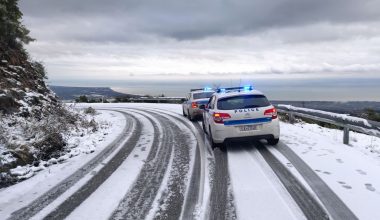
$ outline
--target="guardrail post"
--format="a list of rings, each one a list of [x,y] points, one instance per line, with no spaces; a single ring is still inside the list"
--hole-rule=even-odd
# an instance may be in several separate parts
[[[294,124],[295,120],[294,114],[291,112],[289,112],[289,122],[292,124]]]
[[[348,127],[344,127],[343,136],[343,143],[347,145],[349,144],[349,128]]]

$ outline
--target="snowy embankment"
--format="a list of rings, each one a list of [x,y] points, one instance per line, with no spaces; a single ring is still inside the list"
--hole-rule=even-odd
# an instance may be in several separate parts
[[[0,197],[2,198],[0,202],[0,216],[6,216],[16,209],[28,204],[32,201],[46,192],[52,187],[56,185],[61,181],[65,179],[93,158],[118,137],[126,125],[125,117],[120,113],[112,111],[102,111],[98,110],[94,116],[86,116],[89,117],[94,117],[94,120],[99,123],[99,128],[96,132],[82,130],[80,131],[72,131],[67,137],[69,151],[64,155],[56,159],[52,159],[46,162],[40,162],[39,166],[32,166],[28,165],[16,168],[11,171],[16,175],[19,175],[19,178],[29,178],[19,183],[0,190]]]
[[[380,168],[380,138],[354,132],[350,132],[350,146],[342,144],[343,133],[341,130],[324,128],[314,124],[310,124],[301,122],[295,124],[281,123],[281,140],[286,144],[314,170],[343,201],[355,214],[360,219],[380,219],[380,214],[377,209],[380,202],[380,178],[379,174]],[[291,171],[297,173],[291,163],[284,161]]]
[[[89,122],[93,120],[99,125],[97,132],[90,129],[82,128],[72,130],[64,135],[63,139],[67,141],[67,144],[64,149],[65,153],[61,156],[57,158],[52,158],[47,161],[41,160],[37,161],[33,164],[29,164],[24,166],[19,166],[15,168],[10,170],[11,175],[14,176],[20,180],[26,179],[32,177],[35,173],[48,167],[53,164],[61,163],[70,158],[76,156],[80,154],[88,154],[94,152],[97,147],[102,144],[105,139],[111,132],[112,128],[118,126],[113,126],[113,124],[117,124],[119,122],[114,120],[116,118],[115,113],[111,112],[103,111],[103,112],[94,114],[94,115],[89,114],[85,115],[85,120]],[[0,158],[2,165],[11,162],[16,159],[9,154],[5,154]],[[1,152],[5,151],[5,146],[0,145],[0,155],[2,155]],[[17,132],[14,133],[17,135]]]

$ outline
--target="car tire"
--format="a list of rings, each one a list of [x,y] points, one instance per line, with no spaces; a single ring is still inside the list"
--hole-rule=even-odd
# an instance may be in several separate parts
[[[279,142],[279,138],[271,138],[267,140],[268,144],[273,146],[278,144]]]
[[[186,117],[187,116],[184,109],[183,110],[183,116]]]
[[[207,135],[207,131],[205,125],[204,119],[202,119],[202,128],[205,134],[206,133]]]
[[[194,120],[189,111],[188,110],[188,115],[187,116],[190,121],[193,121]]]
[[[220,147],[220,144],[218,144],[214,142],[211,130],[210,126],[209,129],[209,136],[210,144],[213,151],[214,149]]]

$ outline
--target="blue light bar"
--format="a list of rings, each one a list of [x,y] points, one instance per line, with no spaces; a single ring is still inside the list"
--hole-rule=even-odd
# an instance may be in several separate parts
[[[251,85],[247,85],[243,87],[244,91],[248,91],[253,90],[253,87]]]
[[[204,91],[211,91],[213,89],[209,87],[206,87],[205,86]]]
[[[217,93],[228,92],[237,91],[241,92],[242,91],[249,91],[253,90],[253,86],[249,85],[241,87],[237,87],[221,88],[217,89]]]

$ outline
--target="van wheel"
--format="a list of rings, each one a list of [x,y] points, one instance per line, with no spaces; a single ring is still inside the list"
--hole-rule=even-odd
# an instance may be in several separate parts
[[[273,146],[278,144],[279,142],[279,138],[269,138],[271,139],[267,139],[268,144]]]

